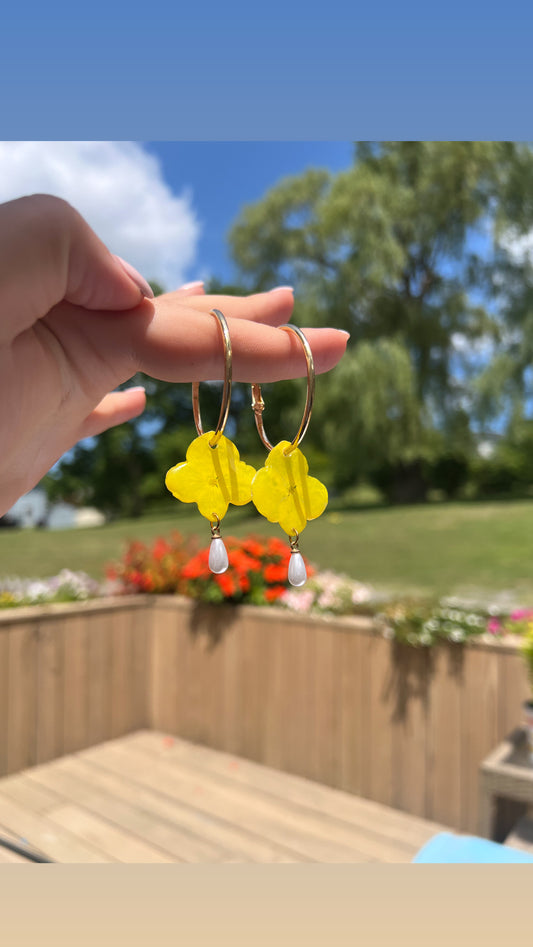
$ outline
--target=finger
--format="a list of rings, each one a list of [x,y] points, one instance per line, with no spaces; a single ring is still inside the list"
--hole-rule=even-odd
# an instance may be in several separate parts
[[[178,297],[183,297],[200,296],[205,295],[204,285],[204,281],[195,281],[183,285],[171,295]]]
[[[242,297],[238,297],[214,294],[200,295],[188,299],[187,304],[188,308],[194,308],[199,312],[208,313],[214,308],[220,310],[225,316],[231,314],[232,319],[246,319],[250,321],[279,326],[290,320],[294,306],[294,298],[292,290],[288,287]],[[177,301],[183,302],[178,293],[166,294],[166,298],[171,305]]]
[[[76,439],[80,440],[84,438],[95,436],[112,427],[116,426],[142,414],[146,405],[146,397],[144,388],[136,387],[122,391],[108,393],[97,406],[84,420],[81,425]]]
[[[111,254],[81,216],[67,202],[45,195],[34,195],[0,205],[0,343],[9,341],[25,330],[63,299],[89,309],[119,310],[134,308],[143,298],[153,296],[151,289],[132,267]]]
[[[188,333],[173,338],[165,332],[160,335],[162,324],[154,320],[136,348],[140,360],[138,369],[161,380],[186,382],[224,379],[224,352],[218,325],[205,319],[199,327],[197,315],[196,321],[190,324]],[[303,377],[307,374],[307,364],[301,343],[293,334],[273,326],[250,322],[246,320],[227,318],[232,346],[232,372],[234,380],[248,383],[277,381],[285,379]],[[315,373],[321,374],[333,368],[343,358],[349,334],[333,328],[310,328],[304,330],[313,354]]]
[[[187,382],[224,378],[224,352],[219,325],[214,317],[184,305],[170,305],[167,297],[159,297],[129,312],[112,314],[101,313],[87,314],[75,308],[62,305],[47,321],[55,336],[61,339],[64,350],[78,377],[90,383],[96,380],[98,363],[93,367],[89,358],[99,358],[106,369],[114,372],[113,378],[106,375],[106,388],[112,387],[140,371],[159,379],[174,382]],[[226,313],[233,353],[233,377],[236,381],[263,382],[306,376],[306,363],[301,343],[293,334],[270,325],[233,317],[233,299],[227,297]],[[328,371],[339,361],[345,350],[349,334],[332,328],[305,329],[314,357],[316,374]]]

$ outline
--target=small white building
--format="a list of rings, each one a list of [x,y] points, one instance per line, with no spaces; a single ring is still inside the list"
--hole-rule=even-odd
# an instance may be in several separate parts
[[[49,506],[45,492],[41,489],[37,487],[18,499],[6,515],[6,520],[20,528],[34,528],[38,526],[45,525]]]
[[[6,514],[6,524],[13,525],[19,528],[28,528],[43,527],[53,530],[76,528],[86,528],[104,525],[106,520],[104,514],[95,508],[89,507],[78,508],[71,504],[64,502],[58,502],[52,505],[48,503],[45,492],[41,488],[37,487],[19,499]]]
[[[52,530],[73,528],[75,525],[76,508],[72,505],[64,502],[59,502],[50,507],[46,520],[46,527]]]

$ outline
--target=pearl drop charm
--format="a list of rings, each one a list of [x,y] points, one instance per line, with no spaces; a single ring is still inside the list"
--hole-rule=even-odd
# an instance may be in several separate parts
[[[208,562],[210,571],[215,574],[222,574],[228,569],[229,565],[228,553],[222,539],[218,536],[212,538],[210,546]]]
[[[288,571],[288,578],[289,582],[292,586],[299,587],[304,585],[307,579],[307,574],[304,560],[299,551],[293,550],[291,554]]]

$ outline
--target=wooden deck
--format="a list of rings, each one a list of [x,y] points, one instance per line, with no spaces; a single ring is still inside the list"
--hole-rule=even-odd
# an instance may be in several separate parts
[[[190,863],[225,862],[408,862],[440,826],[330,788],[156,732],[141,731],[0,779],[0,835],[19,845],[28,845],[56,862],[186,862]],[[0,861],[25,861],[22,856],[0,846]]]

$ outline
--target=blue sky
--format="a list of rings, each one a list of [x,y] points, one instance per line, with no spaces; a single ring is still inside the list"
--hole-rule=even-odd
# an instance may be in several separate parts
[[[164,180],[178,195],[186,186],[192,190],[192,206],[198,215],[201,228],[197,249],[197,258],[186,274],[191,281],[207,273],[229,281],[236,271],[227,250],[226,234],[244,204],[258,200],[283,176],[299,173],[309,167],[324,167],[336,172],[350,166],[353,154],[353,143],[347,142],[149,142],[142,145],[160,161]]]
[[[2,13],[2,56],[0,60],[0,105],[4,135],[9,138],[174,139],[191,140],[393,138],[519,138],[530,135],[531,42],[532,4],[523,0],[489,4],[476,0],[450,0],[445,4],[430,4],[426,0],[362,3],[352,0],[336,0],[314,5],[271,0],[267,6],[248,2],[186,4],[157,0],[150,4],[94,1],[89,5],[56,0],[50,4],[5,4]]]
[[[108,248],[130,262],[148,279],[156,280],[169,291],[187,281],[214,276],[229,282],[236,276],[227,248],[227,233],[245,204],[258,200],[284,176],[298,174],[307,168],[321,166],[335,172],[351,165],[353,150],[352,142],[279,142],[71,141],[0,141],[0,202],[37,192],[54,194],[67,200],[81,213]]]

